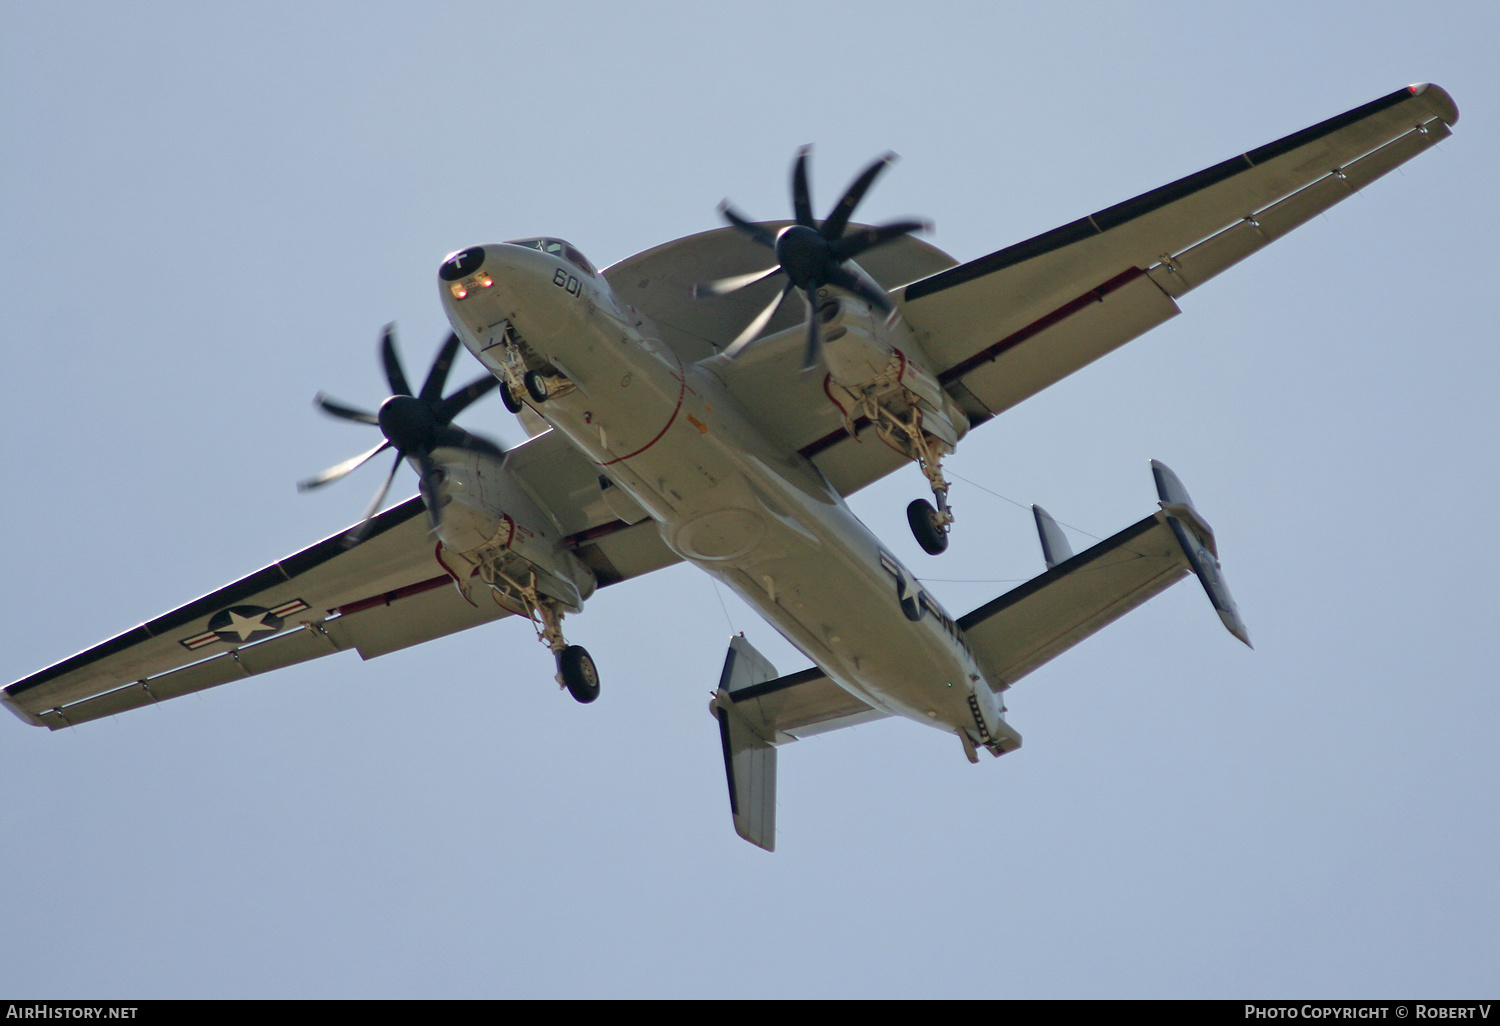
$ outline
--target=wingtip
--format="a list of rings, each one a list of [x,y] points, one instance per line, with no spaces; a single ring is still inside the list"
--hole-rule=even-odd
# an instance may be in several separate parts
[[[1450,126],[1454,125],[1459,117],[1459,111],[1451,95],[1440,86],[1430,82],[1411,84],[1407,89],[1416,97],[1420,97],[1434,114]]]

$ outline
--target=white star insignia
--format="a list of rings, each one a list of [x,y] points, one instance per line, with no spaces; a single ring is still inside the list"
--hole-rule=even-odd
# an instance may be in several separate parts
[[[254,633],[261,631],[275,630],[276,628],[264,622],[264,618],[269,614],[265,610],[253,617],[245,617],[231,610],[229,611],[230,623],[219,629],[219,633],[232,633],[237,634],[242,642],[249,639]]]

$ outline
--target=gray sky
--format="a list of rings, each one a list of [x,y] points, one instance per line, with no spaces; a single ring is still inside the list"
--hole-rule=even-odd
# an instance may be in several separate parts
[[[768,856],[733,835],[709,699],[730,630],[742,631],[786,673],[806,663],[752,612],[685,565],[598,594],[569,632],[601,665],[604,697],[583,708],[555,689],[548,655],[515,619],[365,663],[346,654],[57,734],[0,721],[0,993],[34,996],[1451,996],[1492,994],[1500,977],[1495,658],[1495,197],[1498,9],[1476,3],[994,4],[513,5],[21,5],[0,7],[0,269],[4,681],[19,678],[348,525],[379,483],[374,469],[312,496],[292,484],[372,443],[365,432],[312,411],[318,389],[365,407],[385,396],[374,348],[381,324],[398,321],[408,368],[424,368],[445,329],[432,278],[446,251],[543,232],[568,238],[600,265],[715,224],[721,197],[762,219],[785,216],[791,154],[814,142],[814,204],[824,210],[863,162],[890,148],[904,157],[861,206],[861,218],[931,217],[934,243],[961,259],[974,258],[1420,80],[1445,85],[1464,113],[1452,139],[1183,300],[1184,315],[975,432],[952,464],[961,477],[1102,538],[1154,508],[1149,458],[1172,465],[1218,532],[1225,570],[1257,646],[1251,653],[1223,631],[1197,584],[1182,584],[1026,679],[1008,698],[1023,750],[970,767],[951,738],[906,721],[871,724],[782,750],[778,853]],[[853,507],[958,614],[1044,569],[1027,512],[972,485],[954,487],[960,524],[947,555],[923,557],[904,526],[904,504],[927,491],[914,467],[855,497]],[[523,434],[493,399],[464,414],[464,426],[517,442]]]

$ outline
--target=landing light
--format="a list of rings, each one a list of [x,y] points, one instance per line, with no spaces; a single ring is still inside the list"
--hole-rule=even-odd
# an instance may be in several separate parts
[[[458,300],[464,299],[474,287],[489,288],[493,286],[493,278],[487,274],[482,273],[463,281],[453,283],[450,287],[451,294]]]

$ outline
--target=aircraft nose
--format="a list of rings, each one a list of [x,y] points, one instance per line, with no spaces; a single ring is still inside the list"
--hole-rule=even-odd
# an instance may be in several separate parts
[[[456,282],[473,274],[483,266],[485,259],[485,251],[483,247],[475,246],[450,254],[441,265],[439,273],[442,280],[449,282]]]

